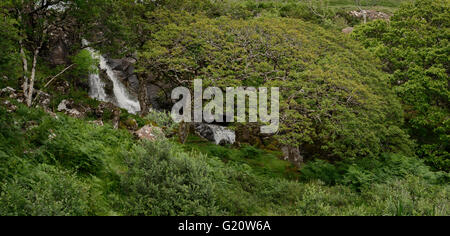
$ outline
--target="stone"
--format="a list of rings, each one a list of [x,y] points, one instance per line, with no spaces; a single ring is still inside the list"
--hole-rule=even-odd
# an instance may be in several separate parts
[[[102,120],[93,120],[95,121],[90,121],[87,123],[93,124],[99,126],[104,126],[104,124]]]
[[[18,96],[15,89],[14,89],[10,87],[7,87],[0,90],[0,97],[8,97],[14,99],[18,97]]]
[[[80,118],[84,116],[84,113],[77,109],[73,108],[75,104],[72,100],[62,100],[60,104],[58,105],[57,110],[59,112],[63,112],[68,115],[76,118]]]
[[[218,145],[233,144],[235,143],[236,139],[235,131],[232,130],[222,126],[210,124],[199,123],[194,125],[195,130],[198,135],[210,141],[214,142]]]
[[[286,146],[282,146],[281,150],[283,154],[283,159],[287,161],[288,161],[294,165],[299,168],[302,166],[304,160],[300,153],[300,151],[298,147],[294,147],[285,145]]]
[[[44,108],[45,111],[50,111],[51,109],[49,108],[51,100],[51,95],[42,91],[38,90],[36,90],[36,94],[34,98],[35,100],[36,105],[41,107]]]
[[[352,27],[347,27],[343,29],[342,28],[342,33],[349,34],[353,32],[354,28]]]
[[[3,101],[2,103],[6,108],[7,112],[12,113],[10,112],[15,112],[17,110],[17,106],[16,106],[9,101],[7,100]]]
[[[68,49],[64,42],[61,39],[57,41],[50,50],[50,61],[52,65],[62,65],[67,63],[68,62],[67,57],[68,59]]]
[[[94,113],[95,114],[97,118],[103,118],[103,116],[105,113],[105,111],[113,112],[116,108],[117,107],[113,104],[108,102],[102,102],[97,106],[99,107],[95,108]]]
[[[134,65],[130,65],[130,67],[129,65],[126,71],[127,74],[129,75],[133,75],[134,74],[135,66]]]
[[[110,66],[112,70],[121,70],[123,69],[122,64],[122,60],[120,59],[108,59],[107,63],[108,63],[109,67]]]
[[[350,11],[349,14],[354,17],[363,19],[365,14],[367,20],[374,20],[379,19],[384,20],[388,20],[390,19],[390,15],[386,14],[386,13],[373,10],[357,10],[353,11]]]
[[[128,87],[134,91],[136,93],[138,92],[139,88],[139,81],[136,75],[131,75],[133,76],[128,77]]]
[[[147,125],[135,132],[135,134],[138,138],[142,140],[155,141],[155,140],[163,138],[164,136],[163,132],[161,128],[149,125]]]
[[[51,140],[57,137],[57,136],[52,129],[49,130],[50,134],[48,135],[48,139]]]

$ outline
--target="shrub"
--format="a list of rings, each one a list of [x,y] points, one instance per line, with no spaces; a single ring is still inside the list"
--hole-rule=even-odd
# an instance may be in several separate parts
[[[91,211],[95,199],[92,199],[89,192],[90,190],[88,186],[77,179],[72,173],[60,170],[54,167],[46,165],[40,165],[32,169],[29,169],[25,174],[17,176],[2,184],[0,196],[0,215],[4,216],[11,215],[28,216],[26,215],[37,216],[90,215],[95,213]]]
[[[121,185],[124,202],[122,210],[126,215],[213,215],[218,213],[218,208],[214,200],[214,194],[215,186],[212,180],[212,169],[200,160],[205,157],[198,156],[194,159],[169,142],[163,141],[162,142],[144,143],[142,147],[135,146],[132,152],[124,154],[128,169],[121,179]]]
[[[249,158],[253,159],[257,158],[261,156],[263,152],[262,150],[254,147],[255,146],[247,145],[243,145],[243,146],[240,150],[241,154],[243,158]]]
[[[174,131],[178,129],[178,124],[173,121],[169,112],[153,110],[151,110],[147,115],[145,118],[155,124],[159,127],[163,128],[164,132],[167,134],[169,134]]]
[[[327,162],[323,160],[315,160],[308,163],[300,170],[301,174],[301,178],[304,180],[320,180],[329,185],[334,185],[339,179],[341,177],[338,171],[336,166]]]
[[[355,29],[354,36],[379,57],[383,61],[385,70],[391,74],[390,83],[402,101],[408,128],[412,137],[416,139],[419,145],[416,153],[435,169],[446,171],[450,170],[449,138],[448,133],[450,121],[449,117],[450,113],[448,103],[449,98],[448,81],[449,68],[448,61],[450,14],[450,5],[448,0],[417,0],[403,6],[396,12],[389,22],[379,21],[370,22]]]

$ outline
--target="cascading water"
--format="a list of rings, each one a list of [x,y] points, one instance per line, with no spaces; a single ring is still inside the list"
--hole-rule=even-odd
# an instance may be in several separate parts
[[[100,69],[105,70],[108,77],[113,83],[113,91],[115,98],[113,101],[109,100],[104,88],[105,84],[101,80],[99,74],[91,74],[89,77],[90,90],[89,95],[93,98],[97,99],[101,101],[110,102],[116,103],[116,105],[127,110],[129,112],[135,114],[141,110],[139,101],[128,93],[127,89],[121,82],[117,77],[114,72],[108,64],[106,59],[92,48],[88,47],[87,49],[91,54],[93,58],[99,59],[100,63],[99,64]],[[83,45],[89,45],[89,41],[83,40]]]

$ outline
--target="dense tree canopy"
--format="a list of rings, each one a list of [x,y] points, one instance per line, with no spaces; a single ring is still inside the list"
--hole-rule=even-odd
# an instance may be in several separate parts
[[[384,63],[384,69],[391,74],[390,83],[403,101],[408,127],[413,137],[417,139],[420,146],[418,154],[426,158],[426,160],[436,168],[450,170],[450,157],[449,150],[450,138],[449,134],[450,128],[450,115],[449,104],[450,96],[449,87],[450,83],[449,79],[450,25],[450,0],[420,0],[404,6],[393,16],[390,22],[376,21],[359,27],[354,35],[369,48],[376,53]]]
[[[195,77],[202,79],[204,86],[215,86],[223,88],[230,86],[251,86],[280,87],[281,101],[281,129],[277,136],[280,142],[301,147],[302,152],[310,157],[341,158],[376,156],[385,151],[409,151],[408,142],[404,133],[399,127],[402,122],[402,114],[400,105],[394,95],[389,89],[386,75],[379,71],[379,63],[353,41],[344,36],[336,36],[315,25],[292,19],[283,19],[263,18],[251,20],[234,20],[224,17],[213,20],[202,16],[191,17],[184,15],[172,16],[175,20],[153,34],[140,54],[139,63],[141,70],[148,77],[167,81],[177,85],[181,84],[189,85]]]

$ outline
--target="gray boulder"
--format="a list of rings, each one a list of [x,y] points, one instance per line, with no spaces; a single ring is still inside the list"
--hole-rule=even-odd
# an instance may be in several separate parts
[[[133,76],[128,77],[128,87],[136,93],[138,92],[139,88],[139,81],[136,75],[131,75]]]
[[[284,160],[288,161],[297,167],[300,168],[304,161],[303,157],[301,156],[300,151],[298,147],[287,146],[283,146],[281,149],[283,153],[283,156]]]
[[[225,127],[217,125],[200,123],[194,125],[195,130],[197,134],[204,138],[208,140],[216,143],[217,145],[234,144],[236,139],[236,136],[234,131]]]

